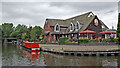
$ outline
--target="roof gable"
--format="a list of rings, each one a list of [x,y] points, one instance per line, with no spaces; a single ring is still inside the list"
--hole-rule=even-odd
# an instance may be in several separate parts
[[[63,19],[47,19],[45,20],[49,22],[47,23],[51,26],[53,26],[58,23],[59,24],[62,26],[69,26],[69,25],[72,21],[74,25],[75,24],[77,19],[82,25],[84,20],[85,21],[87,18],[92,18],[87,16],[91,13],[94,15],[92,12],[89,12],[87,13],[73,17],[65,20]]]
[[[47,23],[51,26],[55,26],[57,23],[61,26],[63,26],[67,27],[65,31],[65,33],[69,33],[70,29],[71,22],[72,22],[74,26],[77,22],[78,20],[79,24],[80,24],[84,25],[80,28],[79,32],[84,31],[88,26],[94,19],[96,16],[91,12],[89,12],[81,15],[80,15],[67,19],[63,20],[65,19],[47,19],[45,20],[49,22]],[[108,27],[103,23],[100,19],[100,23],[106,27],[107,29]],[[92,15],[92,16],[89,15],[93,14]],[[62,30],[61,29],[61,31],[62,31]],[[78,31],[77,30],[77,32],[78,32]]]

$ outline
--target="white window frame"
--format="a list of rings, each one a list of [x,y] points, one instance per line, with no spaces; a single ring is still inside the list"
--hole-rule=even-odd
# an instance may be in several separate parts
[[[72,22],[71,21],[70,28],[70,32],[73,31],[74,30],[74,26]],[[72,31],[71,28],[71,26],[72,27]],[[72,23],[72,26],[71,25]]]
[[[93,13],[91,13],[87,16],[89,17],[93,16]]]
[[[60,32],[60,25],[57,23],[54,27],[54,31],[56,32]],[[58,25],[58,30],[56,30],[57,27],[56,26]]]
[[[77,30],[79,30],[83,25],[79,23],[79,22],[78,20],[75,27],[76,27],[76,31]],[[78,26],[77,25],[78,23]],[[78,27],[78,29],[77,28]]]

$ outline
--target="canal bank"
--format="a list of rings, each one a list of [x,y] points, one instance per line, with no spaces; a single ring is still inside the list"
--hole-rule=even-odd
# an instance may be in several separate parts
[[[96,45],[92,46],[89,46],[85,45],[87,46],[77,45],[59,45],[53,44],[55,45],[51,44],[40,44],[40,48],[42,51],[56,54],[67,55],[82,56],[114,56],[112,55],[116,56],[120,55],[120,51],[118,45],[106,45],[102,46],[98,45],[94,46]]]
[[[18,46],[10,44],[7,44],[7,46],[3,45],[2,50],[2,66],[94,66],[92,67],[96,66],[100,66],[101,67],[106,66],[110,67],[108,66],[115,66],[117,68],[119,65],[120,67],[120,56],[108,56],[110,57],[104,56],[78,56],[64,55],[56,54],[52,53],[44,52],[41,51],[38,55],[38,53],[33,54],[35,53],[30,52],[21,46],[18,45]]]

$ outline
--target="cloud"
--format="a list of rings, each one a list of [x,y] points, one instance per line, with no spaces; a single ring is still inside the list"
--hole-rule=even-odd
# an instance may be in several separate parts
[[[43,27],[44,25],[45,19],[48,18],[62,19],[66,19],[72,17],[85,13],[91,11],[96,15],[107,25],[111,28],[112,26],[108,24],[110,24],[115,23],[113,24],[115,28],[116,28],[118,13],[118,7],[117,2],[2,2],[2,20],[3,24],[5,22],[13,22],[14,24],[15,25],[20,24],[24,24],[28,26],[31,25],[33,26],[38,25]]]
[[[0,0],[3,2],[118,2],[120,0]]]

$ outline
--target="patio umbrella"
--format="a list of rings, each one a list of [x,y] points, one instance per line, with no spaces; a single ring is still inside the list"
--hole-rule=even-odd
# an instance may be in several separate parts
[[[87,33],[87,37],[88,39],[88,34],[91,33],[97,33],[95,31],[87,30],[81,32],[79,33],[84,33],[82,34]]]
[[[107,34],[115,34],[117,32],[115,31],[103,31],[105,32],[100,32],[98,33]]]
[[[103,33],[108,34],[116,34],[116,31],[106,31]]]
[[[105,34],[105,32],[104,32],[100,32],[98,33]]]
[[[102,32],[98,32],[106,35],[107,34],[112,34],[110,35],[115,34],[116,34],[116,31],[106,31]]]

